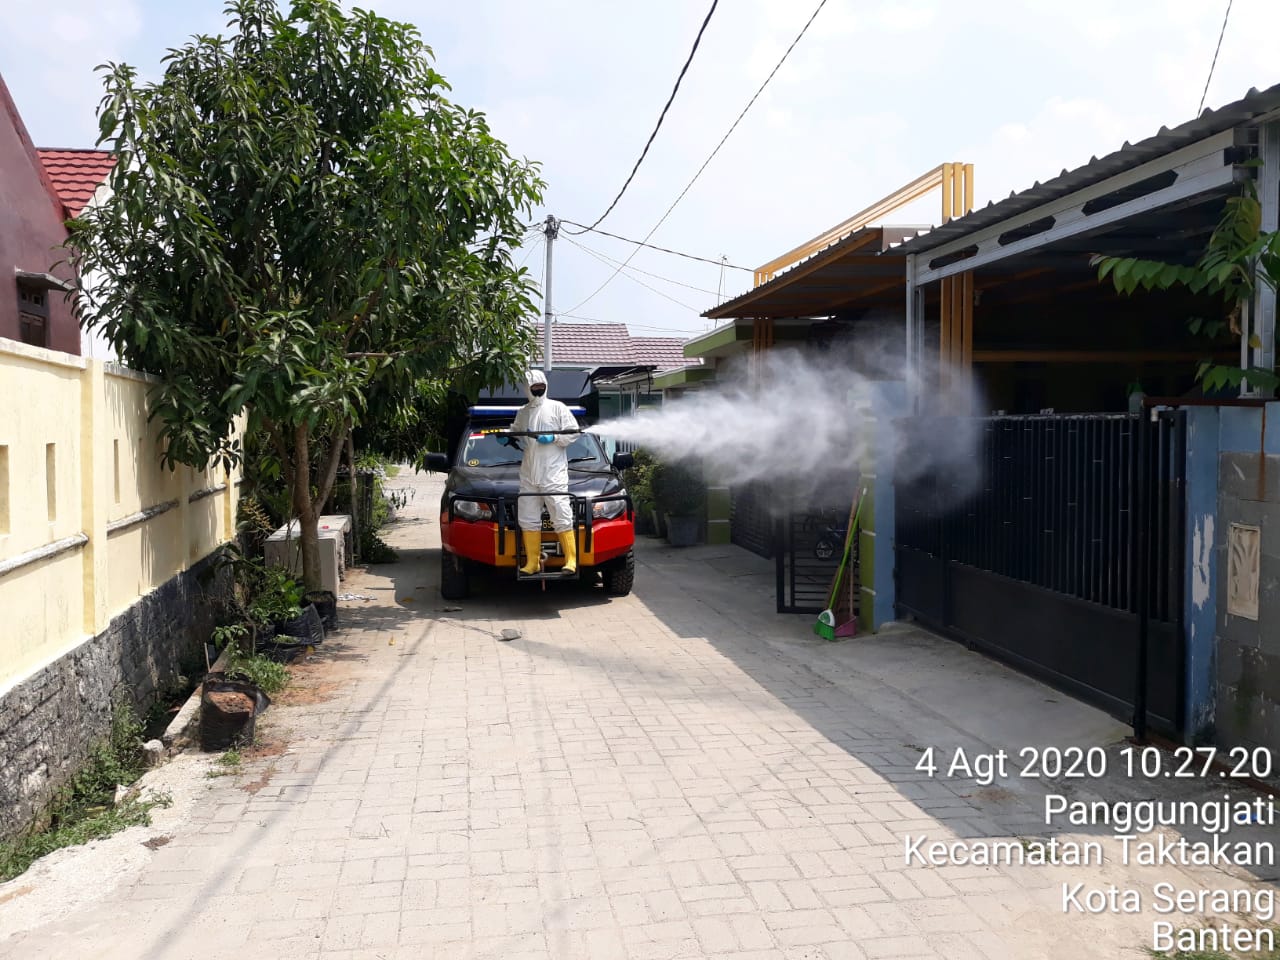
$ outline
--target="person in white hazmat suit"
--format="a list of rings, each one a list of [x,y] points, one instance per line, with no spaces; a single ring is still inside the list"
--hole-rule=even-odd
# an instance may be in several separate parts
[[[540,570],[542,510],[545,506],[561,545],[565,560],[561,573],[572,574],[578,569],[572,512],[567,494],[569,478],[566,449],[577,439],[576,434],[559,434],[551,431],[579,430],[577,420],[565,404],[546,396],[547,380],[542,370],[534,369],[528,372],[526,388],[528,403],[517,412],[511,430],[517,432],[528,431],[538,436],[521,438],[523,457],[520,472],[520,493],[542,494],[542,496],[521,496],[518,502],[518,524],[521,529],[527,564],[519,569],[524,574],[536,573]]]

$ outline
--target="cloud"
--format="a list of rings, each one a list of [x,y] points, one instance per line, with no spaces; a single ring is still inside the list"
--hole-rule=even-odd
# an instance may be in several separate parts
[[[808,32],[714,161],[652,240],[661,245],[754,267],[820,233],[944,160],[974,162],[978,200],[996,199],[1193,116],[1222,26],[1223,4],[1193,0],[1166,0],[1157,18],[1141,5],[1102,0],[989,0],[954,10],[934,0],[828,0]],[[546,212],[589,224],[613,198],[640,152],[706,11],[704,3],[658,0],[640,7],[586,0],[422,4],[419,0],[373,0],[380,14],[416,22],[460,103],[483,110],[514,153],[540,161],[549,184]],[[198,30],[221,25],[220,4],[175,4],[167,0],[69,0],[58,7],[59,26],[36,3],[23,4],[0,38],[0,65],[38,141],[91,144],[100,89],[91,67],[109,58],[155,66],[164,50]],[[653,226],[694,174],[798,32],[816,3],[738,0],[720,5],[646,162],[604,228],[639,240]],[[1213,107],[1280,80],[1280,69],[1263,37],[1280,36],[1280,3],[1235,3],[1207,101]],[[635,284],[618,279],[580,311],[589,317],[698,330],[706,321]],[[568,309],[590,294],[609,273],[587,255],[562,242],[556,246],[556,308]],[[708,290],[718,288],[720,268],[642,250],[632,264]],[[578,239],[619,260],[636,249],[622,241],[593,236]],[[938,215],[936,197],[900,214],[912,220]],[[703,295],[643,277],[690,304]],[[750,285],[750,274],[726,273],[726,285],[735,293]],[[54,34],[61,40],[32,46],[26,38]]]
[[[93,69],[104,61],[122,58],[122,53],[140,36],[144,20],[137,0],[67,0],[52,12],[38,3],[17,4],[6,15],[5,29],[0,35],[0,65],[30,132],[40,146],[89,146],[97,139],[95,112],[102,95],[101,77]]]

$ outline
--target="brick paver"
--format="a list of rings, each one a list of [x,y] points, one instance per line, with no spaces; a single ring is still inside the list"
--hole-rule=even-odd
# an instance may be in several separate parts
[[[416,499],[388,539],[405,551],[403,562],[355,574],[346,588],[377,596],[375,603],[342,605],[346,627],[301,674],[302,704],[285,699],[263,718],[266,734],[287,744],[283,753],[251,761],[240,776],[215,779],[189,819],[145,866],[67,917],[0,942],[5,957],[288,958],[574,958],[810,960],[940,957],[950,960],[1139,955],[1147,924],[1117,917],[1064,918],[1057,900],[1064,877],[1103,879],[1103,873],[1045,868],[905,868],[902,837],[924,830],[936,839],[1037,833],[1037,812],[1025,796],[925,778],[914,770],[919,742],[963,742],[963,734],[889,690],[840,672],[828,648],[801,640],[808,623],[772,616],[768,580],[734,548],[684,553],[650,545],[643,553],[636,595],[616,601],[570,588],[545,596],[492,591],[446,613],[436,591],[435,481],[409,477]],[[137,829],[110,842],[135,844],[149,834]],[[180,758],[200,778],[208,761]],[[523,632],[514,643],[497,639],[506,626]]]

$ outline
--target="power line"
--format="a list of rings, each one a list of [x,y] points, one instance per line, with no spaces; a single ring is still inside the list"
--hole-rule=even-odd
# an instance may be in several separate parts
[[[682,67],[667,101],[662,110],[657,122],[631,172],[610,205],[588,229],[594,228],[610,214],[625,193],[645,158],[675,98],[684,77],[694,57],[703,35],[718,4],[718,0],[712,0],[711,5],[701,25],[687,59]]]
[[[714,260],[655,245],[650,244],[625,237],[596,228],[588,227],[578,223],[564,219],[561,223],[567,223],[584,228],[580,231],[564,231],[578,235],[588,231],[596,233],[649,249],[666,253],[688,259],[746,272],[754,272],[752,269],[728,263],[723,258]]]
[[[699,312],[695,307],[688,305],[645,282],[636,277],[626,274],[627,278],[667,299],[676,304],[694,312]],[[608,261],[604,257],[585,247],[571,240],[569,240],[585,252],[599,260],[607,266],[612,266],[617,261]],[[624,265],[619,265],[618,270],[622,269]]]
[[[703,332],[703,328],[673,328],[629,322],[625,322],[625,326],[636,329],[658,331],[673,334],[698,333]],[[557,317],[571,319],[590,323],[607,324],[615,324],[622,321],[609,320],[572,314],[557,314]]]
[[[1220,51],[1232,6],[1232,0],[1228,0],[1225,14],[1217,44],[1198,110],[1197,111],[1197,117],[1203,111],[1204,105],[1211,80],[1216,67],[1216,63]]]
[[[528,250],[518,266],[517,269],[523,268],[524,266],[533,254],[541,245],[543,241],[540,237]]]
[[[781,67],[828,1],[820,0],[817,6],[797,35],[788,47],[776,65],[753,95],[726,133],[689,182],[654,226],[643,239],[647,242],[666,220],[699,178]],[[570,309],[577,310],[591,300],[614,280],[623,267],[619,268],[584,300]],[[628,257],[623,266],[627,265],[638,251],[638,247]]]
[[[716,296],[718,292],[695,286],[661,275],[656,274],[634,267],[627,267],[630,271],[641,274],[692,290],[712,296]],[[566,240],[584,251],[613,266],[617,265],[621,262],[566,236]]]

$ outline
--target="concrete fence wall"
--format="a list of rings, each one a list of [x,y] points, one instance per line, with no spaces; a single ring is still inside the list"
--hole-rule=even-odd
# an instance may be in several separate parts
[[[0,338],[0,393],[8,408],[0,423],[0,837],[13,830],[52,793],[73,767],[91,737],[106,730],[111,698],[124,689],[141,705],[174,678],[207,634],[213,604],[227,588],[227,577],[208,568],[206,560],[233,537],[239,477],[217,469],[162,468],[156,425],[146,420],[147,379],[117,365],[36,348]],[[70,739],[54,749],[49,740]]]
[[[1222,746],[1264,747],[1280,752],[1280,403],[1189,409],[1187,571],[1188,712],[1190,736],[1197,740],[1212,740]]]

